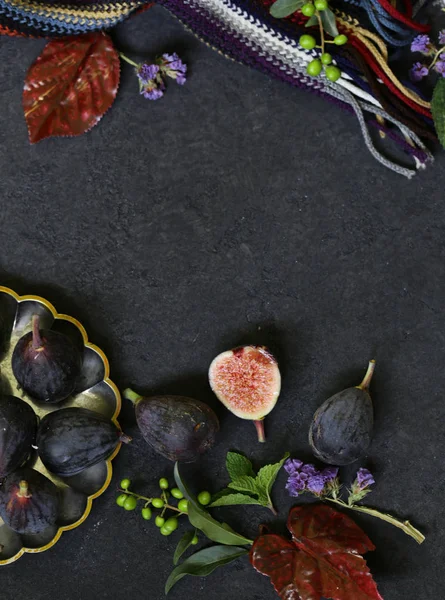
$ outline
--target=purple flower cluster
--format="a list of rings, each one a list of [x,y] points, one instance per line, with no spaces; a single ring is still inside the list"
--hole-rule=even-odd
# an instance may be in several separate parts
[[[364,490],[375,483],[373,476],[369,470],[364,468],[360,468],[357,473],[356,478],[356,484],[360,491]]]
[[[176,80],[179,85],[183,85],[186,81],[187,65],[183,63],[177,54],[173,53],[174,54],[163,54],[162,59],[161,68],[166,75]]]
[[[305,464],[301,461],[297,459],[288,459],[284,467],[289,475],[286,487],[290,495],[296,497],[302,492],[307,491],[316,494],[321,494],[327,484],[333,481],[337,476],[338,472],[338,468],[330,467],[326,468],[321,471],[317,469],[313,464]]]
[[[433,57],[429,65],[421,62],[415,62],[410,71],[410,77],[413,82],[418,82],[428,75],[431,69],[433,69],[444,78],[445,76],[445,49],[444,47],[437,49],[431,40],[428,35],[418,35],[413,40],[411,44],[411,52],[419,52],[427,56]],[[445,30],[439,31],[439,43],[441,46],[445,46]]]
[[[175,80],[179,85],[183,85],[186,81],[186,76],[187,66],[181,60],[177,54],[163,54],[161,58],[157,59],[156,64],[151,64],[145,63],[140,65],[136,71],[139,81],[140,93],[146,98],[152,100],[157,100],[163,96],[165,89],[164,77],[167,76]]]

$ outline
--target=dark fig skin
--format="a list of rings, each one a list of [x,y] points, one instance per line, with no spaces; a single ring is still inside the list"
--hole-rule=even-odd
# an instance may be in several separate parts
[[[53,403],[58,403],[64,400],[72,394],[81,371],[82,363],[82,358],[80,353],[68,337],[55,331],[39,329],[39,316],[33,316],[33,331],[26,334],[19,340],[14,350],[12,358],[12,368],[14,375],[22,389],[32,398],[40,402]]]
[[[0,396],[0,480],[8,475],[23,464],[30,454],[34,443],[37,429],[38,420],[36,415],[30,406],[24,401],[11,395]]]
[[[49,471],[60,477],[71,477],[107,458],[112,454],[120,442],[126,442],[130,441],[110,419],[96,412],[82,408],[65,408],[47,414],[42,420],[38,429],[36,445],[40,459]]]
[[[309,441],[314,455],[322,461],[328,464],[339,466],[347,465],[363,457],[366,453],[372,440],[374,419],[373,414],[373,405],[368,389],[374,369],[375,361],[371,361],[365,378],[360,386],[348,388],[326,400],[315,413],[309,432]]]
[[[196,461],[200,456],[214,445],[216,435],[219,430],[219,422],[217,416],[209,406],[204,403],[191,398],[180,396],[156,396],[144,398],[129,390],[125,390],[124,395],[135,403],[136,420],[139,428],[146,442],[158,453],[170,460],[187,463]]]
[[[30,468],[25,468],[14,472],[5,479],[0,487],[0,514],[6,525],[18,533],[23,534],[38,534],[56,522],[59,504],[58,489],[50,480],[40,473]]]

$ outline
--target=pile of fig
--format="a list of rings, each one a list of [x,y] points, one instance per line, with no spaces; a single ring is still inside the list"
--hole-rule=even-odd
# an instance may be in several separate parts
[[[39,422],[31,404],[12,395],[2,395],[0,399],[0,516],[6,525],[19,534],[38,534],[57,523],[59,504],[58,487],[44,475],[28,466],[37,452],[42,462],[49,472],[61,478],[71,477],[109,457],[121,441],[130,441],[111,420],[101,414],[82,408],[62,408],[49,413]],[[66,335],[47,329],[40,329],[39,317],[35,315],[32,320],[32,330],[19,339],[12,353],[12,370],[20,388],[26,393],[31,402],[52,404],[61,403],[72,395],[75,390],[82,369],[82,354]]]

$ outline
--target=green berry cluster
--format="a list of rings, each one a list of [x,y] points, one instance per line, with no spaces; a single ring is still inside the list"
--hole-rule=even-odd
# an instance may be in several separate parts
[[[116,497],[116,504],[128,511],[134,510],[137,506],[139,501],[145,502],[141,512],[142,519],[149,521],[152,517],[152,508],[161,510],[160,514],[156,515],[154,521],[162,536],[170,536],[179,526],[178,518],[188,514],[188,501],[183,495],[180,489],[175,487],[169,490],[169,481],[165,478],[159,479],[159,487],[161,491],[159,497],[148,498],[140,495],[130,490],[131,480],[125,477],[120,483],[120,491],[123,492]],[[207,491],[203,491],[198,494],[197,498],[199,503],[204,506],[208,505],[211,500],[211,494]],[[176,506],[170,504],[169,497],[170,495],[178,501]],[[195,535],[191,543],[195,546],[198,542],[198,537]],[[166,511],[171,511],[174,515],[166,517]]]
[[[329,9],[327,0],[314,0],[314,2],[308,2],[303,5],[301,9],[302,14],[311,18],[317,16],[319,21],[322,41],[321,46],[317,45],[316,39],[312,35],[306,34],[301,36],[299,40],[300,46],[307,50],[311,50],[317,47],[320,47],[322,52],[320,58],[313,59],[307,66],[307,71],[308,75],[315,77],[319,76],[324,69],[327,80],[334,82],[338,80],[341,76],[341,71],[337,66],[332,64],[332,55],[325,51],[325,44],[330,43],[340,46],[346,44],[348,40],[347,36],[343,34],[336,35],[332,41],[328,41],[324,39],[322,20],[319,14]]]

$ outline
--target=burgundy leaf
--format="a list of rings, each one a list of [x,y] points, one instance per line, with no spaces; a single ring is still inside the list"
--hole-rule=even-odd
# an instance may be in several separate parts
[[[51,136],[73,136],[82,134],[95,126],[113,103],[117,93],[120,75],[119,57],[110,38],[103,33],[98,32],[51,41],[46,45],[41,54],[29,69],[26,77],[23,94],[23,105],[31,144]]]
[[[361,529],[347,516],[325,505],[309,505],[292,508],[289,515],[288,526],[293,538],[292,542],[278,535],[260,535],[255,541],[250,553],[250,560],[255,569],[269,577],[277,592],[282,600],[319,600],[323,598],[335,600],[383,600],[368,568],[361,554],[374,549],[373,544]]]

